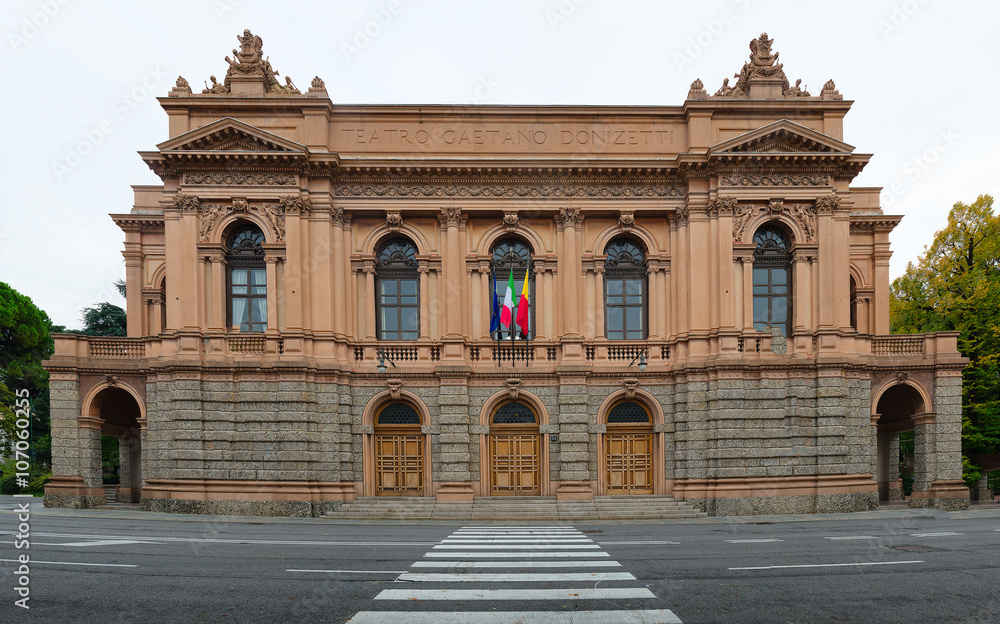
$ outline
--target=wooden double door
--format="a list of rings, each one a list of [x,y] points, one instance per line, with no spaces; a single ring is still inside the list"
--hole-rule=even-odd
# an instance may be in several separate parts
[[[375,438],[375,496],[424,496],[424,437],[417,428],[415,432],[376,433]]]
[[[505,431],[501,433],[490,433],[488,437],[490,462],[490,496],[519,496],[540,494],[540,436],[535,427],[534,431]]]
[[[653,435],[651,431],[637,430],[613,430],[610,426],[604,438],[605,460],[605,492],[610,495],[633,494],[653,494]]]

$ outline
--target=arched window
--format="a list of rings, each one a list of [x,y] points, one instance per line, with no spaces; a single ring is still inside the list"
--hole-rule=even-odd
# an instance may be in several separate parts
[[[640,403],[633,401],[623,401],[612,407],[607,416],[607,424],[637,424],[635,423],[647,424],[651,422],[649,412]]]
[[[416,340],[419,336],[419,280],[416,246],[410,241],[403,238],[395,238],[387,241],[380,247],[376,256],[377,332],[379,340]]]
[[[791,243],[787,234],[777,226],[772,224],[765,224],[755,232],[753,240],[756,246],[754,253],[753,268],[753,317],[755,331],[765,331],[768,326],[779,328],[783,335],[787,338],[791,333]]]
[[[265,239],[261,230],[252,224],[244,224],[237,227],[229,236],[226,254],[227,267],[229,327],[238,326],[241,332],[264,332],[267,327],[267,287],[264,251],[262,245]]]
[[[405,403],[398,402],[385,405],[379,412],[376,421],[376,425],[420,425],[421,423],[419,415],[415,408]]]
[[[500,406],[493,415],[492,420],[492,424],[534,424],[538,422],[534,412],[528,405],[518,402],[508,402]]]
[[[512,296],[514,305],[518,305],[526,274],[529,282],[529,299],[528,330],[527,334],[514,322],[515,339],[531,339],[534,335],[535,286],[530,247],[520,239],[504,239],[494,244],[492,251],[492,269],[496,278],[497,297],[502,309],[508,285],[508,281],[513,275],[513,291]],[[502,325],[493,337],[499,340],[510,339],[510,331]]]
[[[647,311],[648,293],[647,266],[644,251],[635,243],[628,239],[618,239],[610,243],[605,250],[606,255],[604,280],[605,296],[605,336],[611,340],[640,340],[647,338]]]

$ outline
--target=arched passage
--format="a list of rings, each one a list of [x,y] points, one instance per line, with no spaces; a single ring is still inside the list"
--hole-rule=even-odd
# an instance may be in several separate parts
[[[87,484],[100,485],[103,481],[101,436],[110,436],[116,439],[119,468],[119,482],[114,499],[106,502],[139,502],[142,486],[142,453],[141,424],[144,420],[144,413],[137,397],[124,388],[109,384],[95,391],[85,405],[85,413],[81,421],[81,426],[92,431],[92,439],[89,448],[93,456],[88,464],[93,473],[86,478]]]
[[[669,494],[670,486],[665,477],[664,456],[665,439],[662,430],[664,419],[661,405],[653,396],[642,390],[627,391],[619,390],[606,397],[598,411],[598,422],[604,429],[598,440],[599,483],[597,492],[601,495],[620,495]]]
[[[933,416],[927,412],[927,402],[923,393],[916,387],[907,383],[896,383],[885,388],[878,397],[873,414],[876,427],[876,477],[880,501],[900,501],[904,499],[899,467],[902,460],[900,435],[912,432],[914,437],[914,450],[912,462],[914,492],[926,489],[934,479],[934,475],[929,473],[927,437],[923,427]]]

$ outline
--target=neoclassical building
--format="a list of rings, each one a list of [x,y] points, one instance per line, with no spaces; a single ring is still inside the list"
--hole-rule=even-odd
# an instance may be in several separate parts
[[[159,511],[317,515],[360,497],[418,497],[450,502],[504,496],[581,501],[609,496],[672,497],[715,515],[866,510],[899,495],[899,432],[915,431],[915,479],[911,505],[955,509],[969,504],[961,478],[961,358],[954,334],[889,335],[889,234],[902,217],[883,214],[877,189],[850,186],[870,158],[844,141],[843,120],[851,106],[829,81],[815,96],[789,83],[766,34],[755,40],[737,81],[710,95],[696,79],[682,104],[673,106],[392,106],[335,104],[319,77],[304,91],[277,79],[258,38],[246,30],[223,81],[195,94],[183,77],[161,102],[170,126],[165,142],[139,154],[163,184],[135,187],[134,206],[111,217],[125,234],[128,338],[57,335],[50,370],[54,480],[46,487],[46,506],[101,505],[100,434],[121,436],[122,482],[116,497]],[[493,288],[502,300],[511,274],[518,295],[526,278],[530,307],[526,323],[490,332]]]

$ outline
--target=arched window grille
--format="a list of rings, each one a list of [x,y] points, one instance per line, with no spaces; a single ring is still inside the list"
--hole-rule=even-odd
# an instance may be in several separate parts
[[[611,340],[639,340],[647,338],[648,294],[647,263],[644,251],[634,242],[628,239],[618,239],[610,243],[605,250],[606,257],[604,278],[605,300],[605,336]]]
[[[513,304],[518,305],[526,273],[529,281],[529,298],[528,331],[526,336],[516,322],[512,323],[516,339],[532,339],[535,334],[535,282],[530,247],[520,239],[504,239],[494,244],[492,251],[492,270],[495,275],[497,298],[502,309],[507,289],[509,277],[513,273]],[[499,330],[492,335],[495,340],[511,340],[510,331],[502,325]]]
[[[649,413],[640,403],[633,401],[624,401],[616,405],[609,411],[607,419],[607,424],[635,424],[639,423],[646,424],[651,422]]]
[[[229,311],[228,323],[229,327],[238,326],[241,332],[264,332],[267,328],[267,288],[265,254],[262,246],[265,240],[262,231],[252,224],[245,224],[237,227],[228,238],[226,253]]]
[[[416,247],[412,242],[404,238],[395,238],[387,241],[380,247],[376,255],[377,335],[380,340],[416,340],[419,336],[419,279]]]
[[[753,268],[753,317],[755,331],[765,331],[768,326],[780,328],[781,334],[788,338],[791,334],[792,313],[791,308],[791,242],[787,234],[779,227],[773,224],[764,224],[755,234],[753,239],[755,246]]]
[[[376,423],[378,425],[421,425],[419,414],[411,405],[399,402],[388,404],[379,411]]]
[[[492,420],[492,424],[534,424],[538,422],[534,412],[528,405],[518,402],[508,402],[500,406],[493,415]]]

